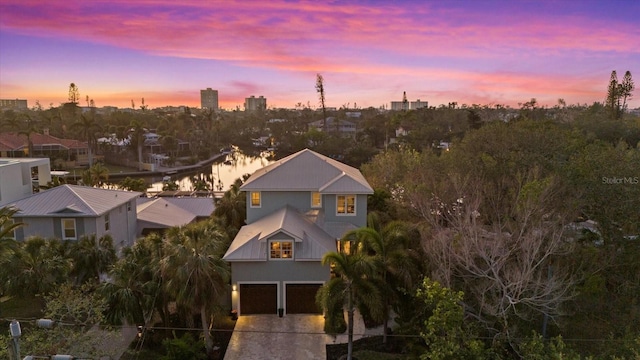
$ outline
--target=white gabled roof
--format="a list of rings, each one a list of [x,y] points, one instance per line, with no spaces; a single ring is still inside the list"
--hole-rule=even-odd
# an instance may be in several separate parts
[[[316,191],[326,194],[372,194],[373,190],[359,170],[308,149],[304,149],[258,170],[242,185],[241,190],[246,191]]]
[[[286,206],[248,225],[243,226],[237,234],[223,258],[227,261],[267,261],[267,240],[279,233],[285,234],[288,238],[292,238],[296,244],[294,250],[294,260],[299,261],[320,261],[327,252],[336,250],[335,238],[327,233],[291,206]]]
[[[20,210],[15,216],[18,217],[62,217],[71,214],[76,217],[95,217],[100,216],[117,207],[141,195],[141,193],[128,191],[102,189],[84,186],[70,185],[64,185],[40,192],[10,204]]]

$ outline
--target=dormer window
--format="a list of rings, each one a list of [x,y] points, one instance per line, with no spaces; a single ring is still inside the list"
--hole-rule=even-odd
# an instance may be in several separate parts
[[[322,206],[322,195],[318,192],[312,192],[311,195],[311,207],[314,208],[321,208]]]
[[[355,195],[336,195],[336,215],[356,215],[356,199]]]
[[[256,191],[252,191],[251,193],[250,191],[250,206],[253,208],[257,208],[261,207],[261,193]]]
[[[270,241],[270,259],[276,259],[289,260],[293,259],[293,241]]]

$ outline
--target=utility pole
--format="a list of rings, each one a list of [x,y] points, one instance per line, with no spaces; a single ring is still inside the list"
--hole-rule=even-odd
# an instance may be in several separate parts
[[[10,324],[10,331],[12,338],[12,343],[13,353],[15,357],[16,360],[20,360],[20,348],[19,339],[21,336],[21,330],[20,323],[16,320],[14,318]]]

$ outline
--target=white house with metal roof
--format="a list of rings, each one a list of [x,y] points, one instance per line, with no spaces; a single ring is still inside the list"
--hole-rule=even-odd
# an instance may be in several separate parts
[[[101,189],[83,186],[69,185],[63,185],[46,190],[8,204],[20,210],[13,217],[15,221],[25,225],[15,231],[16,240],[20,241],[33,236],[38,236],[46,238],[57,238],[65,240],[77,240],[84,235],[94,234],[99,238],[107,234],[111,235],[114,240],[114,247],[119,251],[122,247],[133,245],[136,238],[136,199],[142,193],[126,191]]]
[[[320,263],[325,253],[337,250],[337,241],[346,231],[366,226],[367,196],[374,192],[359,170],[312,151],[305,149],[256,171],[240,188],[247,193],[247,225],[242,227],[223,258],[231,264],[232,276],[232,304],[239,314],[275,313],[281,308],[286,313],[320,313],[314,301],[316,292],[330,277],[330,269]]]

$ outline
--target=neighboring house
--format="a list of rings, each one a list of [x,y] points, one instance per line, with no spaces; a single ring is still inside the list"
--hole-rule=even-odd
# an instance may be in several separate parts
[[[283,309],[285,313],[320,313],[314,301],[316,292],[330,277],[330,268],[321,264],[322,257],[328,252],[337,250],[338,241],[346,231],[366,226],[367,204],[367,195],[374,192],[359,170],[312,151],[305,149],[258,170],[242,185],[241,190],[246,191],[247,201],[247,224],[241,228],[223,258],[231,264],[232,278],[232,306],[239,314],[276,313],[277,309]]]
[[[136,199],[142,193],[136,192],[103,189],[72,185],[63,185],[46,190],[9,204],[19,210],[14,216],[14,220],[25,225],[16,230],[16,240],[20,241],[33,236],[38,236],[46,238],[57,238],[65,240],[77,240],[84,235],[94,234],[99,238],[107,234],[111,235],[114,241],[114,246],[118,252],[125,246],[132,246],[136,238]]]
[[[13,132],[0,133],[0,156],[5,157],[18,158],[31,156],[32,157],[46,157],[56,159],[54,166],[60,166],[68,168],[88,164],[88,146],[86,142],[70,139],[62,139],[46,134],[34,133],[30,134],[30,139],[33,146],[33,154],[28,155],[29,149],[27,136]]]
[[[26,197],[32,195],[34,186],[38,187],[47,185],[51,181],[50,160],[47,158],[0,158],[0,207],[12,202]]]
[[[324,129],[325,122],[322,120],[320,120],[309,123],[309,128],[314,128],[322,132],[330,133],[337,132],[343,137],[355,137],[356,133],[356,124],[353,122],[345,120],[339,120],[334,117],[326,117],[326,129]]]
[[[209,218],[215,209],[213,199],[209,198],[185,197],[162,197],[154,198],[138,197],[137,202],[137,237],[144,236],[153,232],[162,233],[171,227],[184,225]]]

